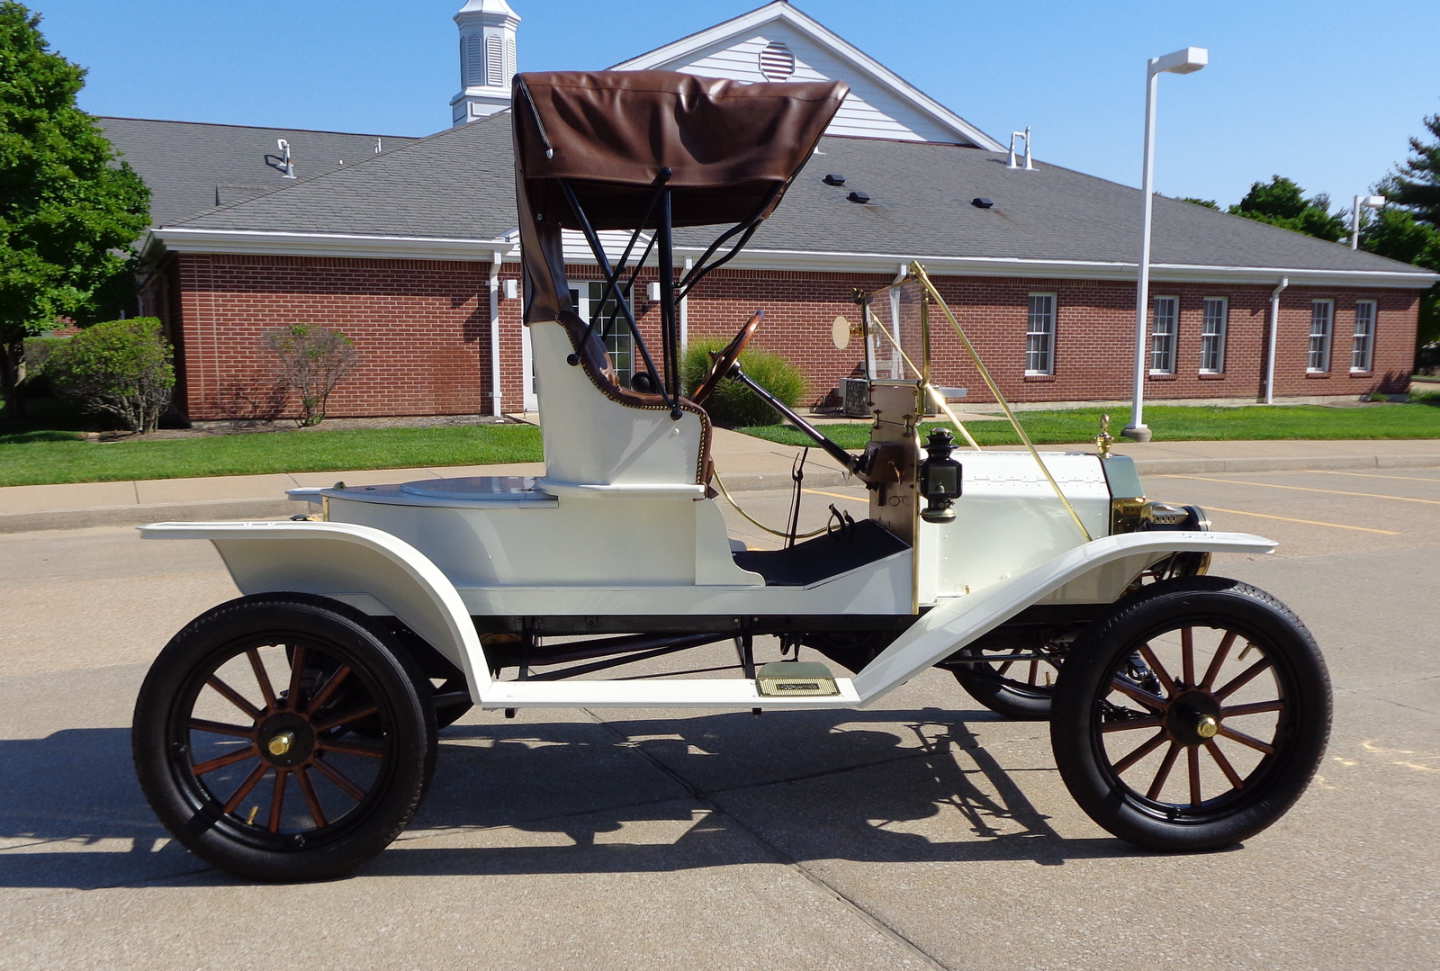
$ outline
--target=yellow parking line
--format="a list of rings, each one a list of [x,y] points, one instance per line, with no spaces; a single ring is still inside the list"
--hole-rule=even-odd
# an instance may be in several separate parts
[[[820,490],[806,488],[801,490],[805,493],[846,500],[854,502],[868,503],[868,498],[851,496]]]
[[[1426,482],[1440,484],[1440,477],[1424,477],[1371,473],[1356,472],[1333,470],[1306,470],[1321,474],[1353,476]]]
[[[1440,500],[1397,496],[1382,494],[1268,483],[1193,475],[1173,474],[1160,474],[1148,478],[1174,478],[1286,490],[1380,499],[1423,504],[1440,505]]]
[[[1216,507],[1208,504],[1204,508],[1208,511],[1302,524],[1357,531],[1383,535],[1401,535],[1398,531],[1311,520]]]

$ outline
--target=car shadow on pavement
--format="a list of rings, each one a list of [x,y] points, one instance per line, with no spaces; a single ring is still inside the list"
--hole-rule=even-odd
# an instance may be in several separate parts
[[[808,711],[626,720],[520,720],[458,725],[443,733],[436,777],[410,831],[359,872],[370,875],[571,873],[674,870],[755,863],[843,860],[870,862],[976,862],[1010,860],[1057,866],[1073,859],[1142,854],[1116,839],[1060,837],[1016,781],[1054,773],[1052,764],[1002,767],[970,727],[998,724],[988,713],[925,711]],[[15,784],[0,811],[0,886],[88,888],[157,882],[233,882],[184,851],[155,821],[132,773],[127,728],[65,730],[40,739],[0,740],[0,761]],[[1032,737],[1023,751],[1034,751],[1043,722],[1001,725]]]

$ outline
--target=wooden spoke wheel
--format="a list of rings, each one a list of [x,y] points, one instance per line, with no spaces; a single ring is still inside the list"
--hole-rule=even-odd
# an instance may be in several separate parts
[[[976,700],[991,710],[1016,720],[1046,720],[1051,716],[1053,687],[1064,659],[1062,652],[1050,645],[1022,649],[1017,645],[991,649],[980,646],[967,647],[959,656],[965,659],[983,659],[993,655],[995,659],[972,664],[954,664],[950,669],[961,686]],[[1032,654],[1030,659],[1011,659],[1007,655]]]
[[[1143,847],[1174,851],[1217,849],[1242,841],[1276,822],[1301,795],[1322,758],[1331,720],[1329,676],[1311,635],[1290,610],[1258,589],[1224,578],[1196,577],[1160,583],[1121,603],[1110,617],[1091,628],[1068,656],[1056,686],[1051,733],[1056,762],[1068,789],[1091,818],[1114,835]]]
[[[428,695],[429,683],[402,648],[358,614],[318,598],[279,595],[243,598],[213,609],[178,633],[155,660],[137,700],[131,739],[141,787],[162,821],[177,839],[206,861],[235,874],[259,880],[310,880],[341,876],[386,847],[412,818],[433,769],[436,746],[435,714]]]

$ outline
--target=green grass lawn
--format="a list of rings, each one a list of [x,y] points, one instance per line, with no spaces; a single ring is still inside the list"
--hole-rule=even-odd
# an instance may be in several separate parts
[[[47,429],[0,432],[0,486],[287,472],[444,466],[542,461],[540,429],[527,425],[449,427],[345,430],[292,430],[164,440],[86,441],[77,432]]]
[[[1440,438],[1440,397],[1422,402],[1367,405],[1359,408],[1316,405],[1232,407],[1153,406],[1145,409],[1145,419],[1156,441],[1215,440]],[[1018,419],[1036,444],[1085,443],[1097,435],[1102,408],[1088,409],[1016,412]],[[967,427],[981,445],[1020,444],[1009,423],[1002,419],[967,423]],[[861,449],[868,439],[869,427],[866,423],[828,424],[821,429],[844,448]],[[739,429],[751,435],[786,444],[810,444],[807,438],[789,426],[771,425]],[[1111,410],[1111,432],[1118,437],[1129,412]]]

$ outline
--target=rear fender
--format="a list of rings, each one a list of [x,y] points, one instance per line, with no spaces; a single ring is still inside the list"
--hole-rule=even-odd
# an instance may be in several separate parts
[[[1211,532],[1151,531],[1103,537],[1074,548],[1017,577],[964,596],[943,599],[856,675],[853,685],[864,703],[898,686],[1061,588],[1079,589],[1113,587],[1115,577],[1131,577],[1159,557],[1173,552],[1232,553],[1270,553],[1277,545],[1274,541],[1250,534]]]
[[[388,532],[362,525],[326,522],[286,521],[278,522],[162,523],[140,527],[145,539],[210,539],[223,559],[237,587],[246,595],[276,592],[299,592],[334,598],[372,615],[397,617],[464,673],[472,699],[481,699],[492,681],[481,643],[463,601],[447,577],[423,553]]]

